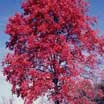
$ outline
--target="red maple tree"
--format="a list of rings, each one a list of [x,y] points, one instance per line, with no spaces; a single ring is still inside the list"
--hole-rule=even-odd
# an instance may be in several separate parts
[[[96,104],[95,98],[98,94],[94,92],[95,88],[91,80],[80,77],[86,68],[97,70],[97,55],[103,55],[104,49],[103,44],[104,46],[104,41],[97,35],[97,31],[93,27],[96,21],[96,19],[87,15],[88,3],[84,0],[25,0],[22,4],[23,13],[17,13],[9,19],[6,29],[6,33],[10,35],[10,39],[7,43],[7,47],[13,52],[8,53],[5,59],[4,64],[4,74],[9,82],[13,85],[12,92],[25,99],[25,104],[30,104],[40,96],[46,94],[44,93],[49,93],[49,99],[53,100],[55,104]],[[100,90],[100,96],[102,92]]]

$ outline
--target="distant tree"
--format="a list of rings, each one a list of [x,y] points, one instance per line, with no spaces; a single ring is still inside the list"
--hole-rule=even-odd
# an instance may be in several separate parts
[[[9,98],[2,97],[2,101],[1,104],[16,104],[14,103],[15,99],[12,97],[8,99]]]
[[[104,80],[100,80],[100,82],[95,85],[97,88],[97,96],[93,99],[95,100],[97,104],[104,104]],[[103,74],[104,76],[104,73]]]
[[[17,13],[10,18],[6,28],[6,32],[11,37],[7,43],[7,48],[13,52],[7,54],[4,62],[4,74],[9,82],[13,85],[12,92],[18,96],[21,96],[24,100],[26,104],[32,104],[38,97],[47,93],[49,94],[48,98],[53,100],[55,104],[96,104],[95,97],[95,88],[91,80],[87,79],[81,78],[81,74],[86,70],[90,69],[98,70],[97,63],[97,56],[99,55],[104,56],[104,40],[97,35],[97,31],[93,27],[96,21],[96,19],[87,15],[88,3],[84,0],[25,0],[22,4],[23,13]]]

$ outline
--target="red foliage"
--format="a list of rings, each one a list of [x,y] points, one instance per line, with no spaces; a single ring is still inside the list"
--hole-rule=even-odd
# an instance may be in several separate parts
[[[33,100],[37,98],[48,91],[51,92],[50,96],[55,102],[55,104],[63,103],[67,102],[71,104],[95,104],[94,99],[94,87],[92,83],[88,80],[84,79],[76,79],[81,75],[85,68],[87,65],[87,67],[96,69],[97,59],[96,57],[98,54],[103,55],[104,49],[103,44],[104,46],[104,41],[97,36],[97,32],[93,28],[92,26],[95,22],[95,18],[89,17],[91,16],[86,15],[88,5],[85,0],[27,0],[22,3],[22,8],[24,11],[22,14],[18,13],[14,16],[9,19],[9,23],[7,24],[6,33],[9,34],[10,38],[9,42],[7,42],[7,46],[13,53],[9,53],[6,57],[4,63],[5,63],[4,70],[4,75],[6,75],[8,81],[13,85],[12,92],[17,94],[25,99],[25,104],[31,104]]]

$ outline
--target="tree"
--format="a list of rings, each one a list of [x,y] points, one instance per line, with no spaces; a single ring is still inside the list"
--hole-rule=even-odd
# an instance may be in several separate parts
[[[8,98],[3,97],[2,100],[2,102],[0,103],[5,104],[15,104],[14,101],[15,103],[15,99],[12,97],[8,99]]]
[[[10,35],[10,40],[6,43],[8,48],[13,52],[8,53],[5,59],[4,64],[4,74],[9,82],[13,85],[12,90],[13,93],[17,94],[17,96],[21,96],[25,100],[25,104],[30,104],[40,96],[45,94],[47,91],[49,94],[48,98],[53,100],[55,104],[95,104],[95,99],[94,101],[95,95],[94,86],[91,81],[87,79],[81,78],[81,74],[83,73],[85,69],[95,70],[98,69],[97,65],[98,61],[97,60],[97,56],[99,55],[103,56],[104,48],[104,42],[102,38],[97,35],[97,31],[93,27],[96,23],[95,17],[91,17],[87,15],[88,3],[84,0],[25,0],[22,4],[23,13],[17,13],[9,19],[6,29],[6,33]],[[87,84],[90,85],[86,88],[86,84]],[[84,82],[85,84],[79,84]]]

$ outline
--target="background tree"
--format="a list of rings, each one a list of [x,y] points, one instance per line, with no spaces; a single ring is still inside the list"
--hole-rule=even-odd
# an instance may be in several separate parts
[[[2,100],[1,104],[15,104],[15,99],[12,97],[8,99],[8,98],[3,97]]]
[[[95,97],[94,89],[95,89],[93,84],[91,80],[81,78],[81,74],[83,73],[85,69],[95,70],[98,69],[97,65],[98,61],[97,60],[99,55],[103,56],[104,48],[104,43],[103,39],[97,36],[97,32],[93,27],[96,21],[96,19],[87,15],[88,3],[84,0],[29,0],[25,0],[22,4],[23,13],[17,13],[9,19],[6,29],[6,33],[10,35],[10,39],[7,43],[7,47],[13,52],[7,54],[4,62],[4,74],[9,82],[13,85],[12,90],[13,93],[17,94],[17,96],[21,96],[25,100],[25,104],[30,104],[40,96],[48,92],[49,94],[48,98],[53,100],[55,104],[96,104],[94,99]],[[86,87],[86,85],[87,84],[90,86]]]

